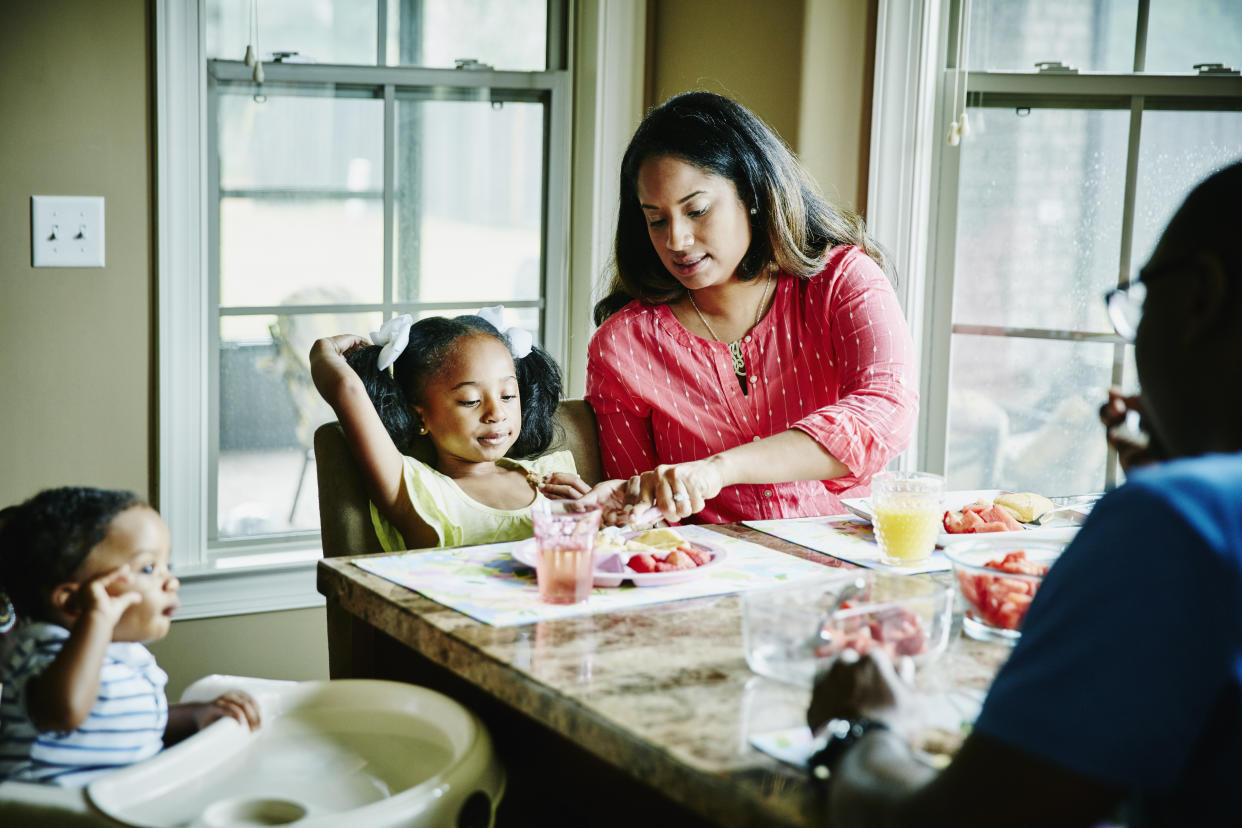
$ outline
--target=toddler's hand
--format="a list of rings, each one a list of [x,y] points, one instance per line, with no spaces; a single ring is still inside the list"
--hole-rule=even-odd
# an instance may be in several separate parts
[[[81,615],[94,614],[114,627],[128,608],[142,601],[142,594],[129,589],[132,580],[130,567],[126,564],[118,568],[93,576],[81,585],[74,596],[76,608]]]
[[[195,717],[199,730],[222,718],[230,717],[254,731],[261,725],[258,705],[252,697],[241,691],[230,691],[203,705]]]

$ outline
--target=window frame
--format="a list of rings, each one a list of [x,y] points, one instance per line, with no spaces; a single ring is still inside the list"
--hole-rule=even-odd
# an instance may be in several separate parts
[[[1120,383],[1128,345],[1112,332],[1069,331],[954,324],[952,314],[956,249],[956,224],[960,153],[944,139],[958,114],[949,110],[957,72],[948,59],[955,46],[951,22],[962,0],[925,0],[921,3],[881,0],[877,18],[876,54],[868,199],[870,229],[888,244],[904,281],[898,290],[915,342],[919,344],[921,406],[916,439],[898,461],[899,467],[945,473],[948,460],[948,412],[951,342],[954,333],[981,333],[994,336],[1113,343],[1113,383]],[[1142,116],[1146,99],[1242,98],[1242,76],[1141,74],[1143,55],[1140,48],[1134,74],[1092,73],[970,72],[967,105],[979,95],[1010,96],[1021,105],[1046,106],[1090,100],[1113,102],[1109,108],[1129,110],[1129,130],[1117,285],[1125,284],[1142,263],[1131,260]],[[1138,0],[1136,39],[1145,39],[1148,0]],[[1111,488],[1121,474],[1111,447],[1105,485]]]
[[[218,309],[212,305],[214,224],[208,215],[213,179],[206,131],[213,126],[205,41],[206,1],[156,0],[154,11],[155,47],[157,298],[157,505],[173,532],[173,562],[183,583],[181,618],[196,618],[323,605],[315,587],[315,567],[321,551],[317,537],[299,536],[259,543],[212,543],[214,519],[212,386],[219,346]],[[519,90],[536,87],[530,76],[541,73],[555,88],[545,114],[547,156],[567,160],[545,167],[548,211],[544,224],[545,283],[540,303],[545,309],[544,344],[567,368],[571,393],[582,384],[585,357],[572,350],[587,341],[592,284],[607,258],[616,199],[615,171],[629,130],[641,113],[644,6],[618,0],[551,1],[548,54],[559,56],[544,73],[469,71],[472,83]],[[397,87],[424,83],[461,85],[461,70],[370,67],[283,66],[270,63],[264,65],[267,83],[277,83],[293,71],[311,79],[321,74],[385,86],[384,107],[392,108]],[[248,70],[218,60],[211,68],[228,78]],[[391,266],[391,242],[385,252],[385,270]],[[386,186],[386,204],[391,207],[392,191]]]

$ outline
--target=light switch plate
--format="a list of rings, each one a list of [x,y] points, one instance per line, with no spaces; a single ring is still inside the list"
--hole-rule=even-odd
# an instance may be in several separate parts
[[[31,196],[32,260],[33,267],[105,267],[105,251],[104,198],[80,196]]]

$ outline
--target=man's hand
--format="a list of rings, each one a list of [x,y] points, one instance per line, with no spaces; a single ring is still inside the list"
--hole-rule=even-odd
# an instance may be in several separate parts
[[[817,679],[807,714],[808,725],[817,732],[832,719],[855,719],[863,717],[883,721],[899,733],[906,730],[911,711],[911,691],[907,677],[900,676],[883,648],[876,648],[861,658],[851,649],[845,649]],[[913,662],[903,658],[903,673],[912,673]]]
[[[1108,400],[1100,407],[1099,416],[1106,429],[1106,437],[1109,445],[1117,451],[1122,469],[1128,473],[1133,468],[1161,461],[1168,458],[1164,448],[1143,421],[1143,408],[1140,396],[1126,395],[1116,389],[1109,389]]]

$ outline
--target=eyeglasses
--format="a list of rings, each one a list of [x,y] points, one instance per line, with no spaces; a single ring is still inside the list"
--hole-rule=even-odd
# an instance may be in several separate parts
[[[1173,259],[1156,268],[1143,268],[1136,280],[1108,291],[1104,297],[1109,318],[1118,336],[1128,343],[1134,343],[1139,325],[1142,318],[1144,302],[1147,294],[1147,286],[1154,278],[1180,269],[1185,264],[1183,259]]]

